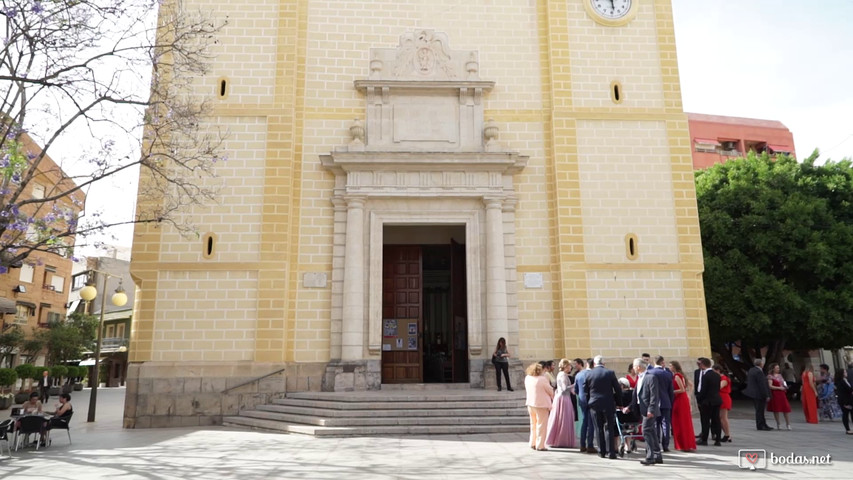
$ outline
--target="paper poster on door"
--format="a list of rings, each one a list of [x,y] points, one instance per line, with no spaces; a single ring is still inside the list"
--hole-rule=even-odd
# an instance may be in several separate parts
[[[402,349],[403,347],[403,339],[401,338],[397,338],[396,341],[396,346],[398,349]]]
[[[415,337],[409,337],[408,340],[408,349],[411,350],[416,350],[418,349],[417,342],[417,338]]]
[[[408,335],[417,335],[417,323],[408,323]]]
[[[383,337],[397,337],[397,319],[385,319],[383,323]]]

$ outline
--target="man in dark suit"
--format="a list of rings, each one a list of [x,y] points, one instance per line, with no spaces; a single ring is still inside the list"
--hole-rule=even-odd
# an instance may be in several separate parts
[[[769,431],[774,429],[766,424],[765,411],[766,405],[770,397],[770,390],[766,376],[763,371],[764,359],[755,359],[753,367],[747,372],[747,383],[746,388],[742,391],[744,395],[752,399],[754,404],[756,427],[758,431]]]
[[[49,373],[47,370],[43,370],[43,375],[38,384],[39,388],[40,395],[40,399],[43,405],[46,405],[49,399],[49,394],[52,381],[52,377],[49,377]]]
[[[604,358],[599,355],[594,357],[594,368],[589,372],[584,380],[584,390],[587,394],[589,408],[594,418],[597,430],[599,445],[599,456],[603,458],[608,455],[610,459],[616,459],[616,451],[613,440],[617,433],[615,422],[616,406],[621,406],[621,388],[614,372],[604,367]]]
[[[594,446],[594,432],[593,423],[588,404],[588,396],[586,391],[584,390],[585,378],[592,370],[594,362],[592,358],[588,358],[585,362],[579,359],[575,360],[579,370],[576,376],[575,388],[578,399],[578,406],[582,416],[580,431],[580,453],[598,453]]]
[[[645,374],[654,376],[659,385],[660,397],[660,405],[661,415],[657,417],[656,429],[657,428],[661,446],[664,452],[668,452],[671,435],[672,411],[672,407],[674,400],[673,375],[669,370],[665,368],[665,362],[664,357],[657,355],[655,358],[655,365],[650,365]]]
[[[656,427],[657,419],[661,417],[661,401],[660,382],[656,376],[650,373],[651,369],[647,370],[648,364],[641,358],[636,358],[633,363],[634,371],[638,376],[637,385],[634,393],[632,402],[642,418],[643,438],[646,444],[646,458],[639,463],[648,466],[663,462],[662,457],[659,433]]]
[[[699,363],[701,370],[698,377],[697,393],[696,399],[700,412],[700,417],[701,431],[700,440],[696,445],[707,445],[709,430],[714,440],[714,446],[720,446],[721,428],[719,413],[722,402],[720,395],[720,376],[712,368],[711,361],[707,358],[703,357],[699,359]]]

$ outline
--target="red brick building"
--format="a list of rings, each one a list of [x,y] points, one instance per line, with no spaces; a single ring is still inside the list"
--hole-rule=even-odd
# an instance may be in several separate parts
[[[69,293],[71,289],[73,241],[73,236],[63,239],[63,244],[47,249],[35,250],[17,267],[0,274],[0,323],[4,332],[13,326],[19,326],[28,338],[40,328],[46,328],[50,322],[63,320],[66,316]],[[24,196],[35,199],[49,198],[73,188],[73,182],[49,156],[45,155],[39,164],[36,175],[24,190]],[[53,201],[38,202],[21,208],[30,215],[37,216],[42,212],[50,212],[54,202],[62,211],[66,210],[78,215],[85,203],[85,193],[80,190]],[[28,359],[20,358],[20,353],[16,350],[6,358],[0,358],[0,367],[17,365],[26,360],[39,364],[43,361],[40,357]],[[27,135],[23,134],[20,139],[25,154],[33,158],[41,152],[41,148]],[[32,236],[37,234],[29,231],[18,235]],[[4,235],[15,235],[16,231],[7,230]],[[8,239],[4,236],[4,241],[18,242],[14,239]]]
[[[732,158],[745,156],[751,150],[757,153],[767,152],[772,155],[783,153],[794,155],[794,142],[792,134],[785,125],[778,121],[691,113],[687,113],[694,169],[703,169]]]

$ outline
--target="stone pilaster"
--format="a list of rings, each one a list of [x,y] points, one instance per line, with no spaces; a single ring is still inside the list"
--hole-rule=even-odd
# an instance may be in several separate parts
[[[358,196],[350,196],[345,198],[347,202],[346,248],[344,273],[342,321],[342,339],[341,360],[346,361],[362,360],[364,339],[364,283],[364,212],[365,198]]]
[[[494,342],[501,337],[506,338],[508,334],[507,301],[505,255],[503,219],[503,198],[488,196],[483,198],[486,206],[486,320],[487,345]]]

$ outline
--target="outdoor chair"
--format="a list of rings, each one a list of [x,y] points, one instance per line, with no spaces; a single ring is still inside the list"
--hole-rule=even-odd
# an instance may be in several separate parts
[[[20,423],[15,435],[15,451],[17,451],[20,447],[21,442],[26,442],[31,434],[35,434],[38,435],[36,446],[37,451],[43,439],[42,432],[46,419],[40,415],[29,415],[21,417],[19,421]]]
[[[51,435],[52,430],[65,429],[68,435],[69,445],[73,442],[71,442],[70,429],[69,424],[74,412],[72,411],[61,417],[55,417],[51,420],[48,428],[47,443],[48,447],[50,445],[52,440]]]
[[[8,419],[0,423],[0,442],[5,442],[9,457],[11,457],[11,448],[9,439],[9,435],[13,427],[14,423],[14,419]],[[2,444],[0,444],[0,456],[2,456]]]

